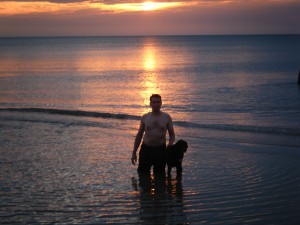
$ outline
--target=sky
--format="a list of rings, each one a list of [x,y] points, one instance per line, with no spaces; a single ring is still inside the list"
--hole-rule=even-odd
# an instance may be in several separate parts
[[[0,0],[0,37],[37,36],[89,36],[142,35],[180,35],[259,34],[300,34],[300,0],[156,0],[152,1],[144,0],[50,0],[26,0],[4,1]]]

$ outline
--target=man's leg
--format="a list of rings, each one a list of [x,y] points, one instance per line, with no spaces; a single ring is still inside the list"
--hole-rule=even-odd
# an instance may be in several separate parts
[[[143,143],[142,145],[139,154],[139,162],[138,169],[137,169],[139,173],[150,173],[150,170],[152,165],[151,160],[149,160],[151,157],[151,152]]]
[[[166,147],[164,146],[161,147],[155,150],[154,168],[154,174],[163,174],[165,176],[166,159]]]

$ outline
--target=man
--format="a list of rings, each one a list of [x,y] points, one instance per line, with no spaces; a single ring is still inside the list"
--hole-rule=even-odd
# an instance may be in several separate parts
[[[172,120],[169,114],[165,113],[160,110],[162,105],[161,96],[157,94],[153,94],[150,98],[150,106],[152,107],[152,111],[144,115],[141,120],[139,129],[135,139],[133,152],[131,160],[134,165],[137,160],[137,150],[142,142],[139,154],[139,159],[138,172],[145,172],[149,173],[152,166],[154,173],[165,173],[166,159],[166,136],[167,130],[169,135],[169,140],[168,145],[172,145],[175,139],[175,134],[174,132]]]

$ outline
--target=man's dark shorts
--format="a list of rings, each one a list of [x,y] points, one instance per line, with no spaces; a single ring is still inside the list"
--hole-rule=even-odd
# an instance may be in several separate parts
[[[142,172],[149,173],[151,169],[152,165],[153,167],[153,172],[156,173],[165,173],[166,159],[166,145],[155,147],[148,146],[143,143],[140,150],[139,154],[139,158],[138,173]]]

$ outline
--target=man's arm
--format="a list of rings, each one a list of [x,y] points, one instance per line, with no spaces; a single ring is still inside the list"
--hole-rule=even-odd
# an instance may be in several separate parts
[[[132,156],[131,160],[132,164],[136,165],[135,164],[137,160],[137,154],[136,154],[138,149],[140,145],[144,134],[145,128],[144,122],[143,121],[143,117],[142,120],[141,120],[139,129],[135,139],[133,153],[132,151]]]
[[[174,145],[173,144],[175,140],[175,134],[173,126],[173,123],[171,118],[169,115],[169,119],[167,127],[169,135],[169,141],[168,146]]]

